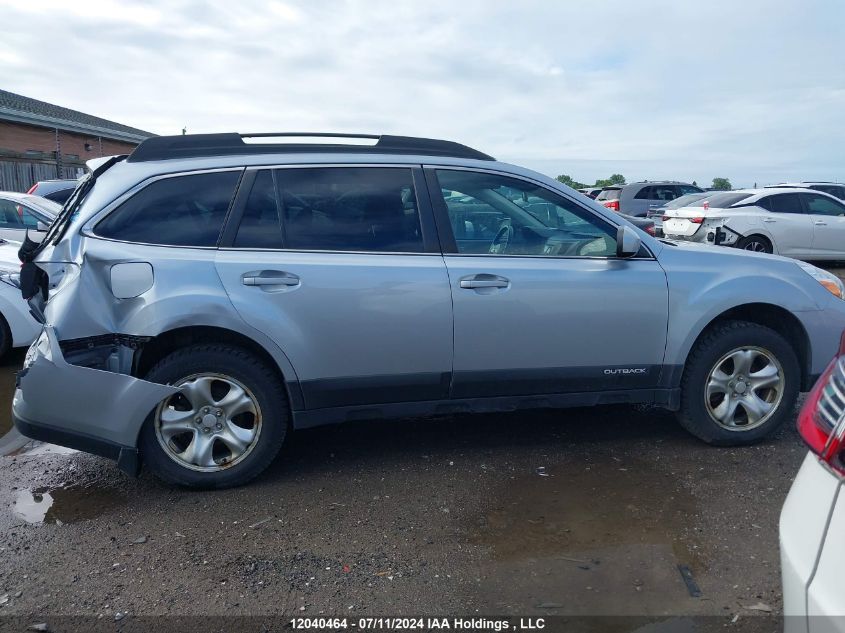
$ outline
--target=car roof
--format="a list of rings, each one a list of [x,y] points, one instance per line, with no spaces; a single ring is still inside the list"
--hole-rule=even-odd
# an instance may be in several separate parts
[[[33,207],[38,211],[53,216],[61,209],[61,205],[40,196],[16,192],[0,191],[0,199],[3,199]]]
[[[127,158],[129,163],[184,158],[196,158],[222,156],[245,156],[271,154],[309,154],[322,153],[353,154],[424,155],[494,161],[493,157],[463,144],[445,140],[404,136],[318,132],[312,133],[280,132],[247,134],[225,133],[151,137],[139,144]],[[320,142],[302,142],[307,138]]]
[[[811,185],[822,185],[845,186],[845,184],[841,183],[825,181],[804,181],[800,182],[794,182],[780,183],[776,185],[768,185],[764,187],[768,189],[781,187],[786,188],[805,188]]]

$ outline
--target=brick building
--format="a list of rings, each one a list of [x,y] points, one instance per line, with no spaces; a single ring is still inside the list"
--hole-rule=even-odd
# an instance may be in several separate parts
[[[127,153],[143,140],[154,134],[80,112],[5,91],[0,89],[0,191],[26,191],[37,181],[58,178],[75,178],[82,174],[85,162],[96,157]]]

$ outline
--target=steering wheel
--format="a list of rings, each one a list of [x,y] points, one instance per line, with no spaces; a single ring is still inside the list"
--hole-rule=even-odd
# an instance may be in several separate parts
[[[489,248],[489,254],[501,254],[505,253],[510,241],[514,234],[514,230],[512,224],[505,224],[500,227]]]

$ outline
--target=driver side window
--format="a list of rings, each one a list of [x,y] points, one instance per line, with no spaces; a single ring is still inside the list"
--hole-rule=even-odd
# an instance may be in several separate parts
[[[597,216],[564,197],[532,183],[500,175],[460,170],[436,170],[439,184],[459,254],[487,254],[511,256],[582,257],[611,257],[616,255],[616,228]]]

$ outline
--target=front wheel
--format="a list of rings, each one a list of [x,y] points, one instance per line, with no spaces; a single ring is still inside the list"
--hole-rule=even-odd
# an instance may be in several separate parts
[[[788,341],[775,331],[758,324],[741,321],[729,321],[712,328],[695,345],[687,361],[682,381],[681,407],[678,416],[682,426],[705,442],[716,445],[745,445],[760,441],[780,427],[793,413],[799,390],[800,370],[797,356]]]
[[[177,350],[158,362],[147,376],[147,380],[179,387],[180,391],[162,402],[146,421],[141,431],[140,446],[144,460],[155,474],[168,482],[195,488],[225,488],[244,484],[262,472],[276,456],[285,438],[289,417],[288,405],[284,385],[271,367],[245,350],[227,345],[200,344]]]

